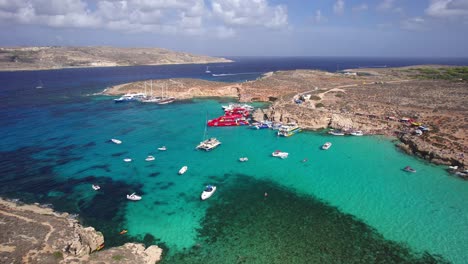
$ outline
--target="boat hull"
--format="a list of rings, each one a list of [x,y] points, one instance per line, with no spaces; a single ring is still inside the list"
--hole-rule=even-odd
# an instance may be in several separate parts
[[[201,195],[201,200],[205,200],[209,198],[213,195],[216,190],[216,186],[214,186],[212,191],[210,192],[203,191]]]

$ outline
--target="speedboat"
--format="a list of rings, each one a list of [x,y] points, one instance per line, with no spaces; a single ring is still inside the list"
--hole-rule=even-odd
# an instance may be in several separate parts
[[[159,147],[158,150],[162,151],[166,151],[167,150],[166,146],[161,146],[163,147]]]
[[[142,199],[142,197],[138,195],[137,195],[134,193],[133,193],[130,195],[127,194],[127,199],[130,200],[137,201]]]
[[[95,191],[99,190],[101,187],[98,185],[94,185],[93,183],[92,187]]]
[[[131,158],[124,158],[123,161],[128,163],[129,162],[133,161],[132,160]]]
[[[273,158],[274,157],[278,157],[282,159],[284,159],[288,157],[289,153],[285,152],[282,152],[278,150],[276,150],[276,151],[272,153]]]
[[[327,150],[331,147],[332,143],[331,142],[327,142],[323,144],[321,148],[324,150]]]
[[[355,136],[363,136],[363,132],[359,130],[355,131],[354,131],[350,133],[350,135]]]
[[[243,157],[239,158],[240,163],[241,162],[245,162],[248,161],[248,158],[246,157]]]
[[[120,144],[123,142],[121,140],[115,139],[111,139],[111,143],[112,142],[116,144]]]
[[[145,159],[145,161],[154,161],[155,159],[155,157],[150,155],[146,157],[148,158]]]
[[[208,185],[207,185],[201,195],[201,200],[205,200],[211,197],[216,190],[216,186]]]
[[[188,167],[187,166],[183,166],[179,171],[178,174],[181,175],[185,173],[187,171]]]
[[[414,173],[417,171],[409,166],[406,166],[403,170],[407,172],[411,172]]]

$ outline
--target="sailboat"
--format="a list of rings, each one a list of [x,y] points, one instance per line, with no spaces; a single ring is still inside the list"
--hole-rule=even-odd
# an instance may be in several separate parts
[[[206,73],[211,73],[210,69],[209,71],[209,66],[207,66],[205,72]]]
[[[161,97],[157,97],[153,96],[153,84],[151,79],[150,86],[151,96],[147,96],[145,99],[141,100],[141,102],[148,103],[157,103],[162,99]],[[146,93],[146,80],[145,82],[145,95]]]
[[[221,144],[221,142],[217,139],[213,137],[205,140],[207,131],[207,126],[205,121],[205,127],[203,139],[205,139],[197,145],[196,149],[201,149],[207,151],[209,151],[215,148]]]
[[[38,85],[34,88],[38,89],[42,89],[43,88],[43,84],[41,80],[39,80]]]
[[[167,92],[167,86],[165,82],[164,85],[162,88],[162,95],[160,100],[155,103],[160,104],[167,104],[171,103],[175,101],[175,98],[174,97],[170,97],[164,96],[164,86],[166,89],[166,94]]]

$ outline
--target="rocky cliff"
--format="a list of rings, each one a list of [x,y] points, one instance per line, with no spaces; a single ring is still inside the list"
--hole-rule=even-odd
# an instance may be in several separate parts
[[[0,225],[2,232],[0,232],[0,263],[113,263],[117,260],[121,263],[144,263],[153,264],[161,259],[162,250],[156,246],[145,247],[141,244],[128,243],[119,247],[99,250],[104,246],[104,236],[92,227],[83,227],[67,213],[57,213],[49,208],[43,208],[38,205],[20,205],[16,203],[0,199]]]

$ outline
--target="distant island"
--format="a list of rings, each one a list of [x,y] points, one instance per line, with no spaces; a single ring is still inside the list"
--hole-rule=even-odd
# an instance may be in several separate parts
[[[75,47],[53,46],[45,47],[4,47],[0,48],[0,71],[37,70],[43,70],[67,68],[102,67],[127,66],[150,65],[189,64],[220,63],[231,62],[233,61],[223,58],[211,57],[202,55],[198,55],[182,52],[178,52],[160,48],[122,48],[101,46],[99,47]]]

